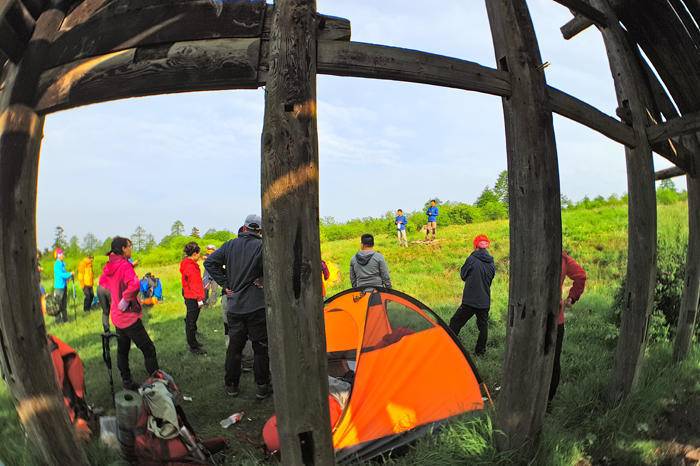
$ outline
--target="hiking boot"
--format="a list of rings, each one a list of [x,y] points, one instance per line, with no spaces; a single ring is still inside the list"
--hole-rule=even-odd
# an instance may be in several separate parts
[[[263,400],[271,395],[273,391],[272,388],[271,384],[267,383],[269,384],[256,385],[256,399],[261,400]]]
[[[238,385],[232,385],[225,385],[225,390],[227,395],[234,397],[238,396],[240,392],[239,387]]]
[[[207,353],[207,351],[203,348],[204,347],[200,345],[198,346],[189,348],[190,353],[194,354],[195,355],[206,355]]]

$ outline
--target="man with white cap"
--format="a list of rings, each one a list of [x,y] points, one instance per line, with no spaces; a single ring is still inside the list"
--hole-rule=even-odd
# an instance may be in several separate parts
[[[227,351],[225,367],[225,386],[227,394],[236,397],[239,393],[239,383],[242,370],[242,353],[247,340],[251,340],[254,354],[253,372],[257,386],[256,398],[263,399],[269,396],[271,391],[265,306],[263,286],[262,235],[262,222],[259,215],[251,214],[246,217],[243,231],[235,238],[225,243],[208,257],[204,263],[205,268],[216,282],[223,287],[226,297],[229,332],[229,343]]]

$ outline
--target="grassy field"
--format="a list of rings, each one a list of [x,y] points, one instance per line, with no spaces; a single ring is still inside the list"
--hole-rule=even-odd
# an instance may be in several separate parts
[[[617,332],[613,307],[614,295],[625,272],[626,250],[626,207],[617,206],[598,209],[563,211],[564,246],[587,271],[589,279],[585,294],[568,315],[562,362],[562,382],[551,413],[547,418],[541,446],[534,463],[546,465],[621,464],[671,464],[681,445],[692,444],[700,448],[700,416],[693,423],[691,406],[700,408],[700,352],[696,346],[689,360],[679,367],[671,364],[670,343],[662,340],[649,346],[639,391],[622,405],[611,409],[599,401],[610,373]],[[205,309],[198,324],[209,355],[196,357],[186,350],[183,319],[185,309],[181,299],[177,264],[150,266],[145,262],[136,269],[141,276],[149,270],[163,279],[166,301],[148,311],[146,326],[157,347],[161,367],[174,376],[184,393],[194,398],[183,407],[201,436],[225,435],[231,439],[233,447],[227,464],[257,464],[267,461],[261,446],[260,428],[273,409],[271,401],[255,402],[252,375],[243,375],[241,397],[229,398],[223,391],[223,364],[225,352],[220,307]],[[399,249],[394,237],[378,235],[376,248],[386,256],[395,287],[426,303],[447,321],[462,297],[459,269],[470,251],[471,238],[482,232],[491,238],[498,271],[492,289],[493,298],[487,355],[477,360],[478,369],[496,398],[502,378],[501,367],[504,347],[508,278],[508,221],[499,221],[441,228],[436,243],[422,244],[420,233],[409,233],[410,248]],[[390,464],[517,464],[517,452],[497,453],[492,444],[497,433],[491,423],[492,412],[480,417],[458,420],[438,434],[425,438],[401,456],[385,459]],[[108,378],[101,356],[99,310],[86,314],[78,309],[76,321],[57,327],[48,319],[48,330],[75,347],[85,362],[88,397],[95,405],[110,409]],[[19,428],[14,410],[5,386],[0,384],[0,460],[8,465],[38,465]],[[332,272],[329,295],[348,287],[348,263],[358,246],[358,240],[341,240],[322,243],[322,253]],[[683,242],[687,237],[687,204],[681,203],[659,207],[659,240]],[[93,464],[109,464],[119,459],[94,442],[88,450]],[[246,420],[227,431],[219,428],[218,421],[236,411],[246,411]],[[470,321],[460,336],[469,351],[476,341],[475,323]],[[131,364],[135,377],[146,377],[140,352],[133,348]],[[685,411],[691,414],[691,430],[675,428]]]

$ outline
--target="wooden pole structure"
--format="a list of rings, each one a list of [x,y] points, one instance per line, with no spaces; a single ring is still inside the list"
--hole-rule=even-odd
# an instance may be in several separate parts
[[[510,246],[510,282],[506,350],[504,365],[503,387],[498,401],[497,428],[506,435],[498,439],[499,449],[523,448],[528,457],[533,454],[543,422],[548,391],[551,378],[556,335],[556,319],[560,298],[559,280],[561,271],[561,212],[557,154],[552,117],[537,39],[525,0],[485,0],[499,69],[511,73],[512,95],[502,100],[505,120],[509,182]]]
[[[287,465],[328,465],[334,463],[330,429],[326,351],[321,288],[319,215],[318,150],[316,111],[316,0],[277,0],[270,35],[269,58],[262,143],[262,182],[263,248],[268,329],[275,402],[283,463]]]
[[[36,248],[36,201],[39,153],[43,131],[43,119],[34,110],[36,90],[45,55],[52,38],[59,28],[65,14],[61,9],[53,8],[43,12],[38,19],[31,39],[22,59],[17,65],[7,64],[5,84],[0,103],[0,346],[2,373],[13,397],[21,423],[45,463],[52,465],[88,465],[86,456],[78,444],[68,418],[49,355],[45,328],[39,302]]]
[[[629,199],[628,222],[628,254],[626,286],[621,321],[620,333],[615,354],[613,371],[608,393],[609,402],[617,403],[628,396],[636,385],[642,364],[646,343],[648,320],[652,309],[656,272],[656,235],[657,225],[653,159],[645,128],[648,123],[647,109],[654,107],[645,79],[643,70],[635,58],[635,53],[620,26],[614,11],[606,0],[592,0],[591,5],[604,12],[609,18],[609,26],[601,30],[609,61],[615,86],[618,103],[618,112],[634,129],[638,137],[638,144],[633,148],[625,147]]]
[[[687,357],[691,347],[697,321],[698,307],[700,300],[700,174],[696,172],[695,177],[686,176],[688,197],[689,232],[688,237],[688,249],[686,259],[686,266],[683,291],[678,321],[676,337],[674,341],[673,356],[674,361],[679,362]],[[696,154],[696,161],[700,161],[700,143],[697,136],[689,136],[684,139],[689,148]]]

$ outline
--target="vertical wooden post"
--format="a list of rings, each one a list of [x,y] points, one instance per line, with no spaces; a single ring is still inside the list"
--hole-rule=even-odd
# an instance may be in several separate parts
[[[329,426],[327,364],[321,290],[319,215],[318,152],[316,113],[316,0],[279,0],[275,2],[270,39],[269,60],[262,145],[262,180],[263,248],[268,329],[275,402],[283,463],[290,465],[311,464],[326,465],[335,463]]]
[[[620,402],[634,389],[641,369],[646,342],[648,321],[652,309],[656,272],[656,237],[657,227],[654,173],[652,154],[646,135],[645,128],[648,122],[647,109],[653,108],[653,102],[644,77],[644,72],[636,58],[636,53],[625,36],[617,17],[607,0],[591,0],[592,5],[605,13],[609,19],[609,27],[600,29],[606,49],[616,90],[619,115],[633,127],[638,137],[637,146],[633,148],[625,147],[628,187],[628,257],[624,306],[622,312],[620,333],[615,354],[613,371],[608,393],[609,400],[614,403]]]
[[[695,177],[687,176],[688,208],[689,221],[688,248],[686,259],[685,281],[678,320],[677,333],[674,341],[673,356],[674,361],[679,362],[686,358],[690,350],[697,320],[698,306],[700,299],[700,176],[697,172],[699,168],[697,163],[700,159],[700,143],[696,135],[683,138],[683,142],[695,154],[696,168],[696,173]]]
[[[36,253],[36,197],[39,154],[43,129],[43,119],[34,110],[36,89],[44,58],[49,46],[65,15],[60,9],[51,9],[40,15],[25,54],[18,66],[8,65],[4,79],[5,86],[0,99],[0,358],[3,376],[13,396],[21,423],[46,464],[57,465],[88,465],[86,456],[78,444],[68,418],[49,355],[45,327],[40,308]]]
[[[506,436],[498,440],[500,449],[525,448],[526,454],[532,454],[542,426],[551,374],[556,335],[556,319],[560,298],[559,280],[561,271],[561,212],[557,154],[552,116],[549,106],[541,58],[534,29],[525,0],[486,0],[498,67],[511,75],[512,95],[503,99],[506,134],[509,188],[510,240],[510,280],[507,337],[502,391],[498,401],[497,426]]]

